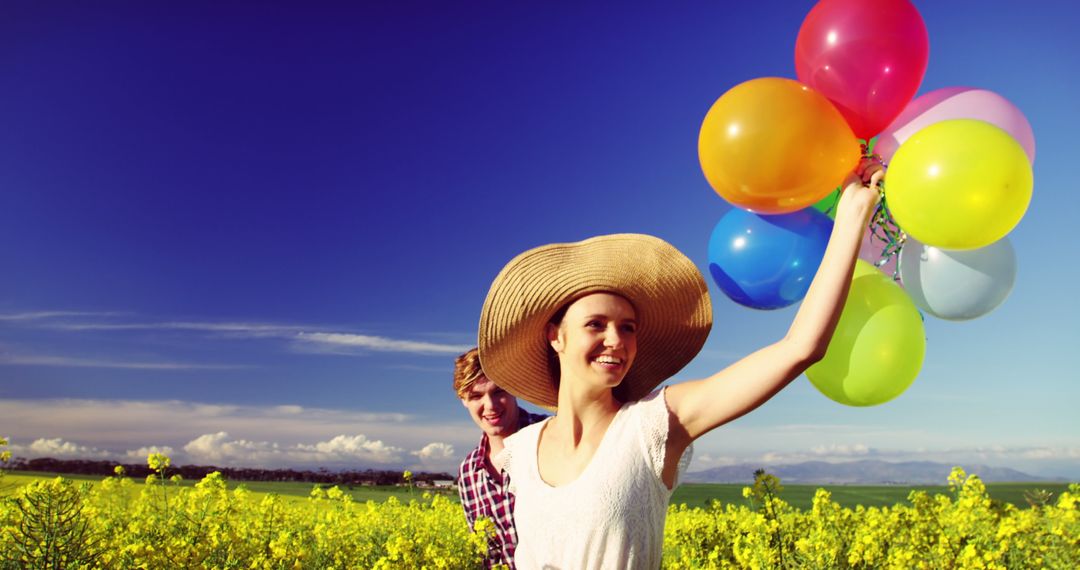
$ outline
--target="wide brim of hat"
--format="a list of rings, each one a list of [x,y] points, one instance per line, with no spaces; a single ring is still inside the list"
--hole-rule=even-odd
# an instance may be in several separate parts
[[[702,348],[712,326],[712,309],[707,286],[696,266],[676,248],[657,237],[640,234],[613,234],[571,243],[550,244],[526,251],[510,261],[493,281],[482,310],[478,334],[479,357],[486,376],[511,394],[542,407],[555,410],[558,400],[549,367],[546,325],[560,308],[586,295],[598,292],[616,293],[633,304],[638,321],[636,358],[615,393],[623,401],[639,400],[690,362]]]

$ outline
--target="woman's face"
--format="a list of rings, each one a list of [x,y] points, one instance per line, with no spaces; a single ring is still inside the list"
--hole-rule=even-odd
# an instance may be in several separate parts
[[[569,305],[560,325],[549,325],[548,338],[559,359],[563,382],[567,382],[567,376],[585,381],[599,387],[613,388],[618,386],[630,368],[636,355],[638,324],[633,306],[623,297],[608,293],[595,293],[581,298]]]

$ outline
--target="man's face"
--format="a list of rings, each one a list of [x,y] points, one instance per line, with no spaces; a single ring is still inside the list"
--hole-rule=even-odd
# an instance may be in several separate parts
[[[463,404],[469,411],[471,417],[480,429],[490,437],[507,437],[515,433],[518,427],[519,410],[517,404],[516,398],[482,375],[472,386],[462,399]]]

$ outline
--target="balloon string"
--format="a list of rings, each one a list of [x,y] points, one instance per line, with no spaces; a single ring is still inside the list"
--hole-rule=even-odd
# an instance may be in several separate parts
[[[822,212],[826,215],[831,217],[835,217],[835,213],[840,197],[842,190],[842,186],[837,186],[835,190],[831,194],[833,199],[830,205]]]
[[[863,149],[864,155],[872,156],[876,157],[880,162],[881,156],[873,154],[876,144],[878,141],[878,137],[876,136],[866,141],[863,139],[858,139]]]
[[[876,242],[881,245],[881,254],[878,260],[874,262],[875,267],[880,268],[889,263],[891,259],[899,255],[907,239],[907,235],[896,223],[889,210],[885,190],[885,181],[881,180],[878,188],[880,199],[868,227],[872,242]],[[883,168],[887,169],[887,165],[880,155],[873,154],[873,147],[876,140],[872,138],[869,145],[863,144],[864,158],[872,158],[881,164]],[[899,263],[896,263],[892,277],[897,282],[901,281]]]
[[[879,190],[881,198],[869,224],[871,239],[881,245],[881,251],[880,258],[874,262],[875,267],[881,268],[893,258],[899,255],[907,239],[907,235],[894,221],[889,211],[883,185]],[[899,263],[896,263],[892,276],[895,281],[900,281]]]
[[[868,225],[871,241],[881,244],[881,255],[874,263],[875,267],[880,268],[888,264],[891,259],[899,255],[908,236],[896,223],[890,213],[885,195],[885,181],[881,180],[878,188],[880,199]],[[887,169],[887,165],[881,156],[873,153],[877,140],[877,136],[869,140],[859,139],[863,158],[870,158],[876,160],[882,167]],[[838,204],[843,187],[839,185],[834,192],[832,203],[823,211],[827,215],[832,215]],[[899,264],[897,262],[892,277],[895,281],[900,282]]]

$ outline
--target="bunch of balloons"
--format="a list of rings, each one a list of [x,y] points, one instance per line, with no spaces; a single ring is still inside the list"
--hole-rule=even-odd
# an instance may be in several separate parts
[[[952,87],[932,91],[914,99],[928,64],[928,37],[924,21],[909,0],[820,0],[806,16],[795,43],[796,80],[771,77],[754,79],[735,86],[720,97],[706,114],[699,136],[699,157],[706,179],[720,196],[735,206],[717,223],[709,242],[710,271],[719,288],[739,304],[758,309],[777,309],[802,300],[823,256],[832,225],[830,212],[838,197],[838,187],[864,156],[874,156],[888,167],[883,200],[865,234],[846,305],[826,357],[806,372],[812,383],[829,398],[852,406],[876,405],[895,398],[913,382],[921,367],[926,347],[921,311],[944,320],[964,320],[982,316],[1000,305],[1011,291],[1016,275],[1016,255],[1006,236],[1024,215],[1031,198],[1034,139],[1030,125],[1019,110],[1002,96],[983,89]]]

